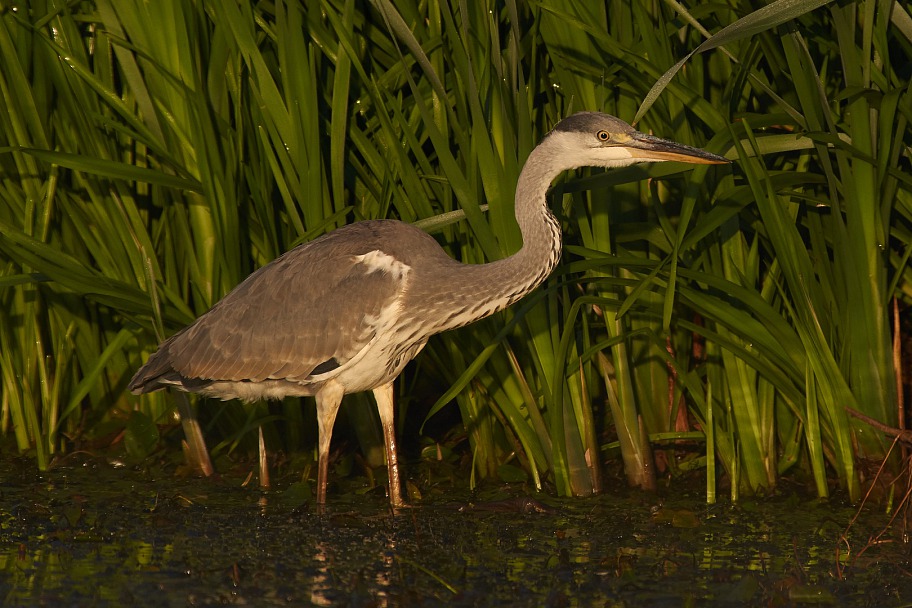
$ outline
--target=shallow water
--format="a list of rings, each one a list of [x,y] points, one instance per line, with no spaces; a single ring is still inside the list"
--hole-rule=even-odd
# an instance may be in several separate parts
[[[540,495],[525,503],[522,488],[495,488],[483,494],[429,501],[392,515],[382,494],[332,494],[327,512],[319,516],[294,486],[262,492],[231,476],[205,481],[114,467],[94,461],[38,475],[30,462],[0,462],[0,601],[9,606],[333,605],[370,606],[502,605],[507,606],[594,606],[785,605],[900,606],[912,603],[911,551],[892,527],[879,543],[858,554],[871,536],[882,531],[889,519],[879,510],[864,514],[851,529],[847,543],[838,540],[857,510],[844,504],[788,496],[707,507],[698,492],[689,497],[653,495],[624,490],[589,499],[559,500]]]

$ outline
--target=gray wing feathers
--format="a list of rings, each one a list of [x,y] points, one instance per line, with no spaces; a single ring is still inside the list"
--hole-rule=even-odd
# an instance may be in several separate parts
[[[403,286],[390,273],[371,271],[349,248],[313,247],[304,246],[291,251],[253,274],[193,324],[166,341],[146,365],[148,372],[143,378],[150,379],[157,368],[162,376],[169,367],[185,378],[234,381],[274,379],[303,380],[319,365],[332,359],[341,364],[359,352],[373,337],[374,329],[370,321],[377,318],[385,307],[393,304]]]

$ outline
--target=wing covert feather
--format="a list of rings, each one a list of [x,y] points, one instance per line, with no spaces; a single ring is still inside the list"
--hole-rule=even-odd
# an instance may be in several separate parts
[[[230,381],[276,379],[304,380],[317,365],[334,358],[341,365],[360,351],[374,336],[373,322],[386,307],[393,304],[403,287],[398,277],[361,262],[360,254],[352,252],[350,247],[313,246],[322,244],[316,241],[292,250],[254,273],[187,329],[174,337],[169,345],[171,367],[185,377]]]

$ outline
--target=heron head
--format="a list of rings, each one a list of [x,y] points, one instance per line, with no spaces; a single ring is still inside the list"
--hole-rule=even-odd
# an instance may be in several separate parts
[[[613,116],[595,112],[580,112],[561,120],[547,137],[560,147],[568,169],[582,166],[621,167],[644,162],[674,161],[697,164],[721,164],[731,162],[726,158],[693,147],[641,133],[625,122]]]

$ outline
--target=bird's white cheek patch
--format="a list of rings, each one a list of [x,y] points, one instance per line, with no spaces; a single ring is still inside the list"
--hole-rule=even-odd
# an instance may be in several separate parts
[[[411,269],[409,266],[401,262],[394,257],[387,254],[379,250],[375,250],[356,257],[358,262],[365,265],[368,273],[377,272],[382,272],[391,275],[394,279],[399,280],[405,279]]]

